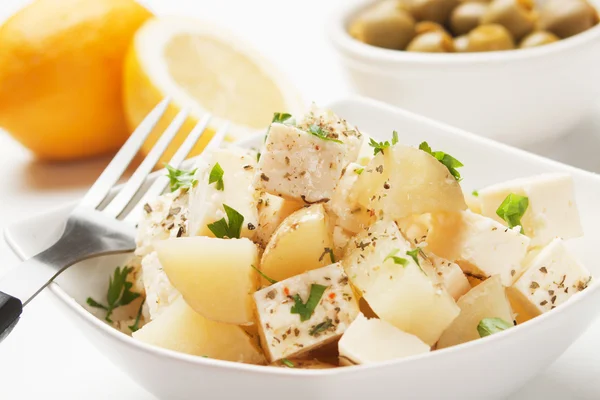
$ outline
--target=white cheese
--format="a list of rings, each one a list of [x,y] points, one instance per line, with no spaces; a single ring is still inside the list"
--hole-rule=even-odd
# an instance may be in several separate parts
[[[146,296],[146,304],[148,308],[150,319],[154,319],[160,315],[165,309],[181,296],[178,290],[172,285],[163,269],[155,251],[142,258],[142,272],[143,280]]]
[[[156,240],[163,240],[175,237],[187,236],[188,226],[188,191],[179,189],[176,191],[162,195],[146,204],[137,230],[136,245],[136,255],[142,257],[153,251],[152,242]]]
[[[272,194],[291,200],[302,201],[306,203],[325,202],[330,200],[341,176],[344,168],[347,155],[347,147],[342,143],[326,140],[292,126],[276,123],[272,123],[259,163],[255,179],[255,186]]]
[[[244,150],[232,147],[231,148],[215,150],[206,160],[200,159],[197,166],[196,178],[198,182],[190,193],[189,216],[189,230],[191,236],[204,236],[215,237],[207,226],[223,218],[227,219],[223,204],[227,205],[243,215],[244,219],[242,226],[241,237],[253,239],[258,222],[257,202],[258,196],[253,187],[253,181],[256,165],[256,158]],[[215,182],[209,184],[210,173],[217,162],[223,170],[223,190],[218,190]]]
[[[330,201],[324,204],[328,213],[335,217],[335,225],[338,225],[351,232],[357,233],[363,230],[373,222],[375,218],[367,209],[359,205],[352,189],[359,175],[365,169],[361,165],[354,163],[350,163],[345,169]]]
[[[587,269],[575,258],[567,248],[563,240],[557,238],[541,250],[527,265],[527,269],[509,290],[509,294],[519,313],[526,312],[530,317],[534,317],[550,310],[565,302],[571,297],[586,288],[590,282],[591,276]]]
[[[432,254],[427,254],[428,258],[432,263],[436,273],[447,290],[452,297],[457,300],[471,289],[469,282],[462,270],[457,264]]]
[[[342,335],[359,312],[358,306],[347,277],[340,265],[336,263],[319,269],[309,271],[277,283],[254,293],[263,350],[271,362],[286,358],[300,355],[337,339]],[[292,297],[299,295],[303,303],[307,303],[313,283],[327,287],[309,319],[301,322],[300,315],[291,312],[295,302]]]
[[[583,233],[579,215],[575,200],[573,180],[571,176],[567,174],[555,173],[557,174],[546,174],[514,180],[488,187],[479,191],[479,199],[481,203],[482,214],[495,219],[500,222],[505,223],[502,219],[496,215],[496,211],[506,197],[512,193],[528,197],[529,205],[521,221],[525,234],[531,238],[531,247],[544,246],[557,237],[568,239],[581,236]]]
[[[441,257],[457,263],[465,273],[486,278],[495,275],[500,275],[503,285],[510,286],[519,277],[523,269],[522,262],[527,253],[530,239],[521,234],[518,227],[510,229],[494,220],[469,211],[443,215],[436,215],[432,222],[432,227],[427,238],[428,250]]]
[[[267,245],[273,234],[283,221],[286,218],[294,212],[303,207],[303,203],[284,199],[265,192],[261,192],[258,201],[258,227],[255,236],[255,242],[264,247]]]
[[[359,314],[339,341],[338,345],[340,362],[347,360],[352,364],[368,364],[392,360],[429,352],[430,347],[414,335],[407,333],[384,321],[379,319],[366,319],[363,314]]]
[[[427,259],[418,255],[419,265],[408,252],[417,250],[402,235],[393,221],[382,220],[377,222],[352,240],[347,251],[347,256],[341,261],[353,285],[363,297],[374,312],[382,319],[404,331],[415,335],[429,345],[433,345],[452,321],[459,313],[459,308],[442,283],[438,283],[433,267]]]

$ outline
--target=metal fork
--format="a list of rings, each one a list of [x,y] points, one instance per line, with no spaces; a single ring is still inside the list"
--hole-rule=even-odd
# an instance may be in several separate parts
[[[131,162],[148,136],[166,111],[170,101],[166,98],[154,108],[142,122],[115,156],[81,201],[69,215],[64,232],[58,241],[48,249],[30,259],[19,264],[0,279],[0,342],[4,339],[15,326],[25,306],[56,277],[69,267],[83,260],[103,255],[129,252],[135,250],[135,223],[140,212],[147,200],[160,195],[166,188],[169,181],[165,175],[155,180],[142,196],[141,200],[131,207],[143,184],[170,143],[181,128],[189,113],[185,110],[180,112],[173,120],[136,170],[112,200],[107,201],[108,196]],[[175,168],[179,167],[208,126],[211,116],[207,115],[201,119],[169,162]],[[225,134],[227,127],[223,125],[208,144],[205,150],[219,146]]]

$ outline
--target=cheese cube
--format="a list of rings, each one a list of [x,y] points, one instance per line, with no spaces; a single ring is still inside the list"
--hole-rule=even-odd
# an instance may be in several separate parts
[[[363,234],[358,235],[349,245],[346,256],[342,262],[353,285],[364,298],[375,313],[383,320],[406,332],[417,336],[430,346],[434,344],[460,311],[454,300],[443,285],[437,282],[437,277],[428,259],[418,256],[419,265],[409,253],[416,250],[401,234],[394,222],[382,220],[375,223]]]
[[[354,126],[349,124],[346,120],[341,118],[331,111],[319,108],[313,103],[309,111],[297,122],[297,127],[302,130],[309,131],[312,126],[317,126],[327,133],[331,134],[335,138],[343,142],[347,146],[346,157],[344,168],[348,163],[357,161],[363,147],[365,136]]]
[[[138,225],[136,241],[136,255],[142,257],[152,252],[153,248],[152,243],[157,240],[163,240],[175,237],[187,236],[188,226],[188,206],[189,196],[187,190],[178,189],[176,191],[162,195],[144,205],[141,219]]]
[[[591,279],[590,272],[570,253],[562,239],[557,238],[540,251],[527,266],[527,269],[509,290],[509,295],[517,310],[526,312],[530,317],[534,317],[550,310],[565,302],[571,297],[587,287]]]
[[[265,192],[261,192],[258,201],[258,227],[255,236],[255,242],[264,247],[267,245],[273,234],[286,217],[303,207],[303,203],[284,199]]]
[[[219,149],[208,155],[208,160],[200,159],[197,166],[196,178],[198,182],[191,192],[189,208],[189,228],[191,236],[204,236],[215,237],[207,226],[223,218],[227,219],[223,204],[227,205],[243,215],[244,219],[240,236],[253,239],[258,222],[257,201],[257,196],[253,187],[253,181],[256,164],[256,158],[246,150],[231,147],[226,149]],[[217,162],[223,171],[223,190],[217,190],[217,183],[209,183],[210,174]]]
[[[479,197],[483,214],[500,222],[505,223],[502,219],[496,215],[496,211],[507,196],[512,193],[528,197],[529,205],[521,220],[525,234],[531,238],[531,247],[544,246],[557,237],[568,239],[581,236],[583,233],[579,215],[575,200],[573,180],[569,174],[555,173],[557,174],[546,174],[525,178],[518,179],[488,187],[479,191]]]
[[[363,314],[359,314],[342,337],[338,343],[340,363],[353,365],[360,364],[368,364],[398,359],[428,352],[431,348],[417,337],[407,333],[380,319],[366,319]]]
[[[345,144],[334,141],[324,139],[292,126],[277,123],[273,123],[270,128],[269,134],[262,153],[255,179],[255,186],[272,194],[291,200],[302,201],[308,204],[320,202],[326,202],[330,200],[347,163],[348,149]]]
[[[352,189],[359,175],[365,168],[355,163],[350,163],[345,169],[330,201],[324,204],[328,214],[335,216],[335,224],[338,225],[351,232],[357,233],[369,226],[375,219],[374,215],[365,208],[359,205]]]
[[[469,211],[449,214],[439,214],[434,216],[431,229],[427,238],[428,250],[441,257],[457,263],[466,274],[482,278],[486,278],[495,275],[500,275],[503,284],[510,287],[523,270],[522,262],[527,253],[530,239],[521,233],[518,227],[510,229],[494,220]]]
[[[254,295],[260,328],[262,347],[271,362],[286,358],[300,355],[337,339],[342,335],[359,312],[358,305],[347,278],[339,262],[331,265],[295,276],[258,291]],[[326,287],[309,319],[302,321],[300,314],[292,313],[292,309],[295,305],[294,297],[299,296],[303,304],[307,303],[314,284]]]
[[[148,308],[150,319],[155,319],[167,308],[181,296],[180,292],[172,285],[165,272],[159,260],[156,252],[152,252],[142,259],[142,274],[146,297],[146,304]]]
[[[452,297],[457,300],[471,289],[469,282],[462,270],[457,264],[444,259],[433,254],[427,254],[427,258],[432,262],[436,273],[447,290]]]

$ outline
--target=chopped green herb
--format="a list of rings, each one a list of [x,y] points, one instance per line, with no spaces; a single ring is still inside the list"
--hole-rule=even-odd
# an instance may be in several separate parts
[[[209,175],[209,184],[216,183],[215,188],[218,190],[223,191],[224,189],[224,180],[223,182],[224,171],[218,162],[213,166],[213,167]]]
[[[182,170],[166,165],[167,173],[169,180],[170,187],[171,193],[181,188],[187,189],[191,188],[197,184],[197,181],[194,177],[197,169],[190,171],[186,171]]]
[[[230,207],[223,203],[223,207],[227,215],[228,221],[223,218],[213,223],[207,225],[210,231],[218,238],[240,238],[241,234],[241,231],[244,219],[243,215],[238,212],[234,209]]]
[[[461,176],[457,169],[464,166],[462,163],[453,157],[446,153],[441,151],[437,151],[433,152],[431,148],[427,142],[423,142],[419,145],[419,149],[426,152],[434,157],[447,168],[452,175],[457,181],[461,181]]]
[[[343,143],[342,141],[335,138],[329,136],[322,128],[317,125],[314,124],[309,126],[308,133],[309,133],[323,140],[330,141],[341,144]]]
[[[257,162],[259,162],[261,157],[261,152],[257,152],[256,158]]]
[[[295,125],[295,120],[290,113],[274,113],[273,120],[272,118],[272,123],[281,123],[287,125]]]
[[[391,144],[387,141],[377,142],[372,138],[370,138],[370,140],[369,145],[374,148],[374,155],[376,155],[380,152],[383,153],[385,149],[386,149],[398,143],[398,133],[395,131],[393,131]]]
[[[421,271],[422,272],[425,274],[427,274],[425,272],[420,265],[419,258],[418,260],[418,255],[421,251],[421,249],[420,248],[416,248],[416,249],[408,251],[405,253],[413,259]]]
[[[271,278],[266,275],[256,267],[255,266],[251,264],[251,267],[265,279],[272,284],[277,284],[275,283],[279,282]]]
[[[472,193],[472,194],[474,197],[478,197],[479,195],[478,191],[476,190],[475,189]]]
[[[121,306],[125,306],[129,304],[140,296],[140,293],[132,292],[131,289],[133,285],[131,282],[127,281],[127,276],[133,271],[133,267],[117,267],[114,272],[113,276],[109,277],[109,285],[106,298],[108,305],[104,305],[88,297],[86,301],[89,306],[102,309],[106,311],[105,320],[110,323],[114,322],[110,318],[114,309]]]
[[[525,233],[521,224],[521,219],[527,210],[529,203],[528,197],[518,195],[511,193],[506,197],[495,213],[506,222],[510,228],[517,226],[521,226],[521,233]]]
[[[291,314],[299,314],[301,322],[303,322],[310,319],[315,309],[319,303],[321,298],[327,287],[322,285],[316,284],[312,284],[308,300],[304,303],[299,295],[295,294],[293,297],[295,304],[291,309]]]
[[[395,256],[401,250],[397,249],[394,249],[385,257],[383,261],[385,262],[389,259],[391,259],[396,264],[401,265],[405,268],[408,264],[408,260],[404,258]]]
[[[333,321],[329,318],[328,317],[325,321],[320,323],[316,325],[310,329],[309,333],[312,337],[323,332],[333,326]]]
[[[293,362],[286,358],[283,358],[281,361],[283,365],[289,368],[295,368],[295,364],[294,366]]]
[[[364,167],[360,168],[355,169],[355,171],[354,171],[357,175],[361,175],[364,171]]]
[[[513,326],[513,323],[508,322],[500,318],[483,318],[477,326],[477,330],[481,338],[494,334],[507,329]]]
[[[132,333],[137,331],[138,329],[139,331],[139,324],[142,313],[144,302],[145,301],[142,301],[138,310],[138,311],[134,324],[130,326],[128,326]]]
[[[331,263],[335,263],[335,257],[332,249],[328,247],[325,247],[324,250],[319,259],[319,262],[322,261],[325,256],[325,255],[329,254],[331,262]]]

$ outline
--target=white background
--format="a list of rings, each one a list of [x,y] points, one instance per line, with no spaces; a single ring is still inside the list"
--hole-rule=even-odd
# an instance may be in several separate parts
[[[44,293],[28,306],[20,322],[10,337],[0,344],[0,396],[1,400],[40,399],[118,399],[137,400],[154,398],[106,361],[53,304],[55,299]],[[300,1],[254,0],[144,0],[158,14],[192,15],[219,23],[251,42],[294,80],[306,99],[323,104],[350,92],[325,33],[328,17],[344,0],[306,0]],[[52,208],[80,196],[95,179],[108,160],[104,158],[70,165],[48,165],[37,162],[7,135],[0,131],[0,230],[30,214]],[[510,399],[600,399],[600,324],[597,323],[552,366]],[[567,137],[558,141],[534,146],[532,150],[600,172],[600,159],[597,155],[600,141],[594,132],[600,127],[600,116],[591,116]],[[18,262],[4,242],[0,240],[0,274]],[[0,21],[25,4],[24,0],[0,0]],[[469,376],[464,376],[465,391],[469,389]],[[211,398],[210,393],[198,397]],[[268,398],[264,392],[262,398]]]

